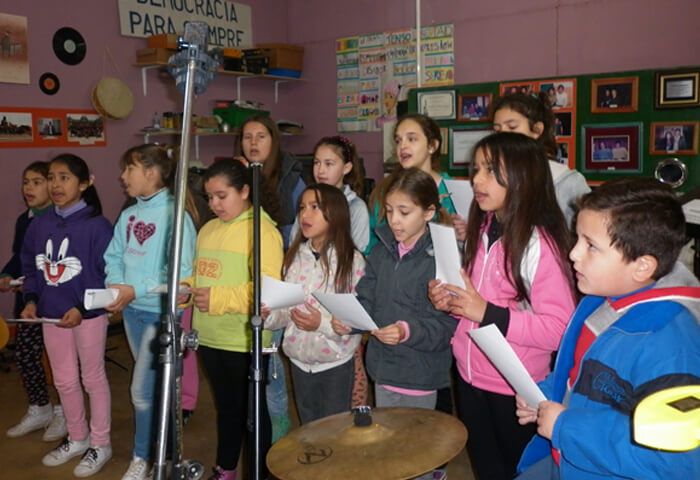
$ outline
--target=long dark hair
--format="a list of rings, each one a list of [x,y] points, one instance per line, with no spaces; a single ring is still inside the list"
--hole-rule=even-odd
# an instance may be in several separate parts
[[[277,192],[279,181],[281,176],[282,160],[283,156],[280,145],[280,134],[276,123],[269,116],[263,115],[255,115],[245,120],[240,128],[240,135],[237,142],[235,152],[236,156],[244,156],[242,145],[244,132],[246,126],[251,123],[258,123],[264,126],[271,136],[271,144],[269,156],[264,160],[262,168],[262,174],[267,180],[272,191]]]
[[[323,245],[319,252],[324,275],[324,283],[328,282],[329,274],[331,273],[328,252],[333,246],[337,260],[337,266],[333,283],[335,293],[348,293],[352,291],[352,280],[354,253],[355,247],[351,236],[349,207],[344,194],[336,187],[325,184],[313,184],[305,188],[304,193],[308,191],[314,192],[315,197],[324,218],[328,224],[328,228]],[[300,228],[285,256],[283,271],[284,276],[292,264],[299,250],[301,243],[307,240]]]
[[[76,155],[68,153],[64,153],[55,157],[50,160],[50,164],[59,163],[66,165],[71,173],[75,175],[78,179],[79,183],[87,183],[88,187],[81,193],[81,199],[85,201],[87,205],[91,206],[93,210],[92,216],[97,216],[102,214],[102,206],[96,189],[93,183],[89,169],[85,161]]]
[[[538,227],[542,231],[544,238],[558,254],[560,267],[568,279],[570,287],[574,291],[573,278],[567,254],[573,242],[563,214],[557,203],[551,173],[545,153],[540,144],[535,140],[519,133],[500,132],[492,134],[480,140],[474,147],[473,154],[471,178],[475,176],[475,156],[478,151],[482,152],[498,183],[507,189],[502,216],[499,220],[502,225],[502,238],[507,276],[517,292],[516,301],[531,300],[521,273],[521,263],[534,229]],[[481,210],[477,202],[473,200],[469,213],[464,260],[465,269],[471,274],[474,266],[473,262],[480,243],[481,231],[487,219],[487,213]]]
[[[360,159],[355,146],[347,137],[337,135],[321,138],[314,147],[314,157],[319,147],[324,146],[328,146],[342,159],[344,163],[352,163],[352,169],[343,177],[343,183],[349,185],[352,190],[361,198],[364,192],[364,176],[360,163]]]
[[[239,192],[247,185],[252,193],[252,174],[250,169],[237,160],[226,158],[217,161],[207,168],[203,175],[203,184],[212,178],[219,176],[223,177],[227,180],[228,184]],[[261,206],[276,223],[279,217],[280,211],[279,201],[277,196],[271,193],[268,182],[266,182],[265,178],[261,178]]]
[[[529,94],[517,93],[505,95],[496,99],[491,107],[491,118],[493,119],[497,111],[504,108],[508,108],[524,116],[528,121],[530,129],[533,132],[536,123],[541,122],[543,126],[543,130],[537,140],[543,147],[547,155],[548,159],[556,159],[555,117],[549,101],[545,92],[541,92],[538,94]]]
[[[177,168],[177,156],[176,149],[156,144],[143,144],[129,149],[123,154],[120,160],[120,167],[123,171],[127,166],[139,163],[146,168],[154,168],[159,172],[160,178],[160,187],[165,187],[174,195],[174,186]],[[198,227],[201,219],[193,197],[188,188],[185,195],[185,207],[192,220],[196,228]]]

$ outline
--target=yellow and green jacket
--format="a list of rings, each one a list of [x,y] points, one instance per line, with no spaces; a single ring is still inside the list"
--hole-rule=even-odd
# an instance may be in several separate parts
[[[250,316],[252,312],[252,263],[253,213],[252,207],[228,223],[216,218],[210,221],[202,227],[197,238],[193,274],[193,278],[185,282],[196,287],[211,287],[209,311],[204,313],[194,308],[193,327],[199,331],[199,343],[207,347],[236,352],[250,352],[252,343],[252,331],[250,325]],[[283,260],[283,246],[281,236],[273,221],[265,212],[261,210],[261,273],[280,280]],[[270,332],[263,331],[263,345],[270,344]]]

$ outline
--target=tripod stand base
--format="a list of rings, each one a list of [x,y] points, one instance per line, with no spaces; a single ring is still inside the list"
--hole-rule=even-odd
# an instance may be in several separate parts
[[[198,480],[202,478],[204,474],[204,468],[203,464],[195,460],[184,460],[183,463],[184,478],[188,480]]]

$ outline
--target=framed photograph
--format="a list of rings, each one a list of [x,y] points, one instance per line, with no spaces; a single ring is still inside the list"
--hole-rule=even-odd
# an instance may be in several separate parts
[[[0,113],[0,143],[15,143],[34,142],[33,131],[32,113],[29,111],[24,112],[18,111],[8,111],[2,110]]]
[[[608,124],[586,125],[582,126],[582,153],[584,160],[584,171],[595,172],[605,171],[622,172],[638,172],[642,171],[641,150],[641,137],[642,123],[630,123],[628,124]]]
[[[489,109],[492,101],[492,94],[488,93],[468,93],[466,94],[459,94],[458,99],[457,120],[465,122],[474,122],[487,121]]]
[[[518,93],[527,94],[532,94],[535,90],[535,82],[508,82],[506,83],[501,83],[499,87],[500,96]]]
[[[684,121],[678,122],[652,122],[650,128],[650,154],[664,155],[669,153],[694,155],[698,155],[698,138],[700,126],[700,122]]]
[[[92,145],[105,142],[104,120],[102,116],[98,114],[76,113],[67,113],[66,117],[67,131],[67,138],[68,142],[74,142],[83,145]]]
[[[570,142],[556,142],[556,160],[557,162],[565,165],[569,165],[570,151]]]
[[[563,109],[571,109],[574,105],[576,100],[575,91],[575,79],[556,79],[545,81],[540,83],[539,88],[540,92],[544,92],[546,95],[550,105],[554,110]]]
[[[678,70],[656,73],[656,86],[655,105],[657,109],[673,108],[694,107],[700,106],[699,84],[700,78],[700,70]]]
[[[429,116],[435,120],[448,120],[456,118],[455,99],[455,90],[439,90],[440,91],[417,92],[417,100],[419,113]]]
[[[470,127],[459,126],[455,127],[450,127],[449,146],[449,164],[450,168],[470,168],[472,151],[475,144],[482,138],[494,132],[488,128]]]
[[[572,112],[556,112],[555,115],[555,125],[554,123],[555,135],[557,137],[570,137],[572,134]]]
[[[51,139],[57,139],[61,137],[63,132],[62,126],[63,120],[62,118],[39,118],[37,122],[37,133],[40,135],[42,139],[50,140]]]
[[[638,87],[639,81],[638,77],[618,77],[614,78],[599,78],[591,80],[591,113],[636,112],[638,109]]]

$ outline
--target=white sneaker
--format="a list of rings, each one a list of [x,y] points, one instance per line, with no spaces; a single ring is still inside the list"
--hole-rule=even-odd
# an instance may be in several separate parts
[[[102,468],[112,457],[112,448],[109,446],[97,447],[91,447],[86,450],[79,464],[75,468],[73,472],[74,476],[81,478],[88,477],[99,472]]]
[[[53,408],[53,417],[46,430],[43,435],[42,440],[46,442],[52,442],[64,438],[67,434],[66,422],[61,405],[55,405]]]
[[[67,436],[58,447],[51,451],[43,457],[42,462],[45,466],[56,466],[61,465],[73,458],[82,455],[89,447],[89,438],[82,441],[76,441],[72,440]]]
[[[145,480],[152,478],[148,470],[148,463],[145,459],[138,457],[134,457],[131,461],[129,466],[125,474],[123,475],[122,480]]]
[[[20,421],[20,423],[12,427],[6,431],[6,435],[11,438],[16,438],[37,430],[45,428],[51,421],[53,414],[53,410],[51,404],[49,403],[43,406],[33,405],[29,405],[27,412]]]

